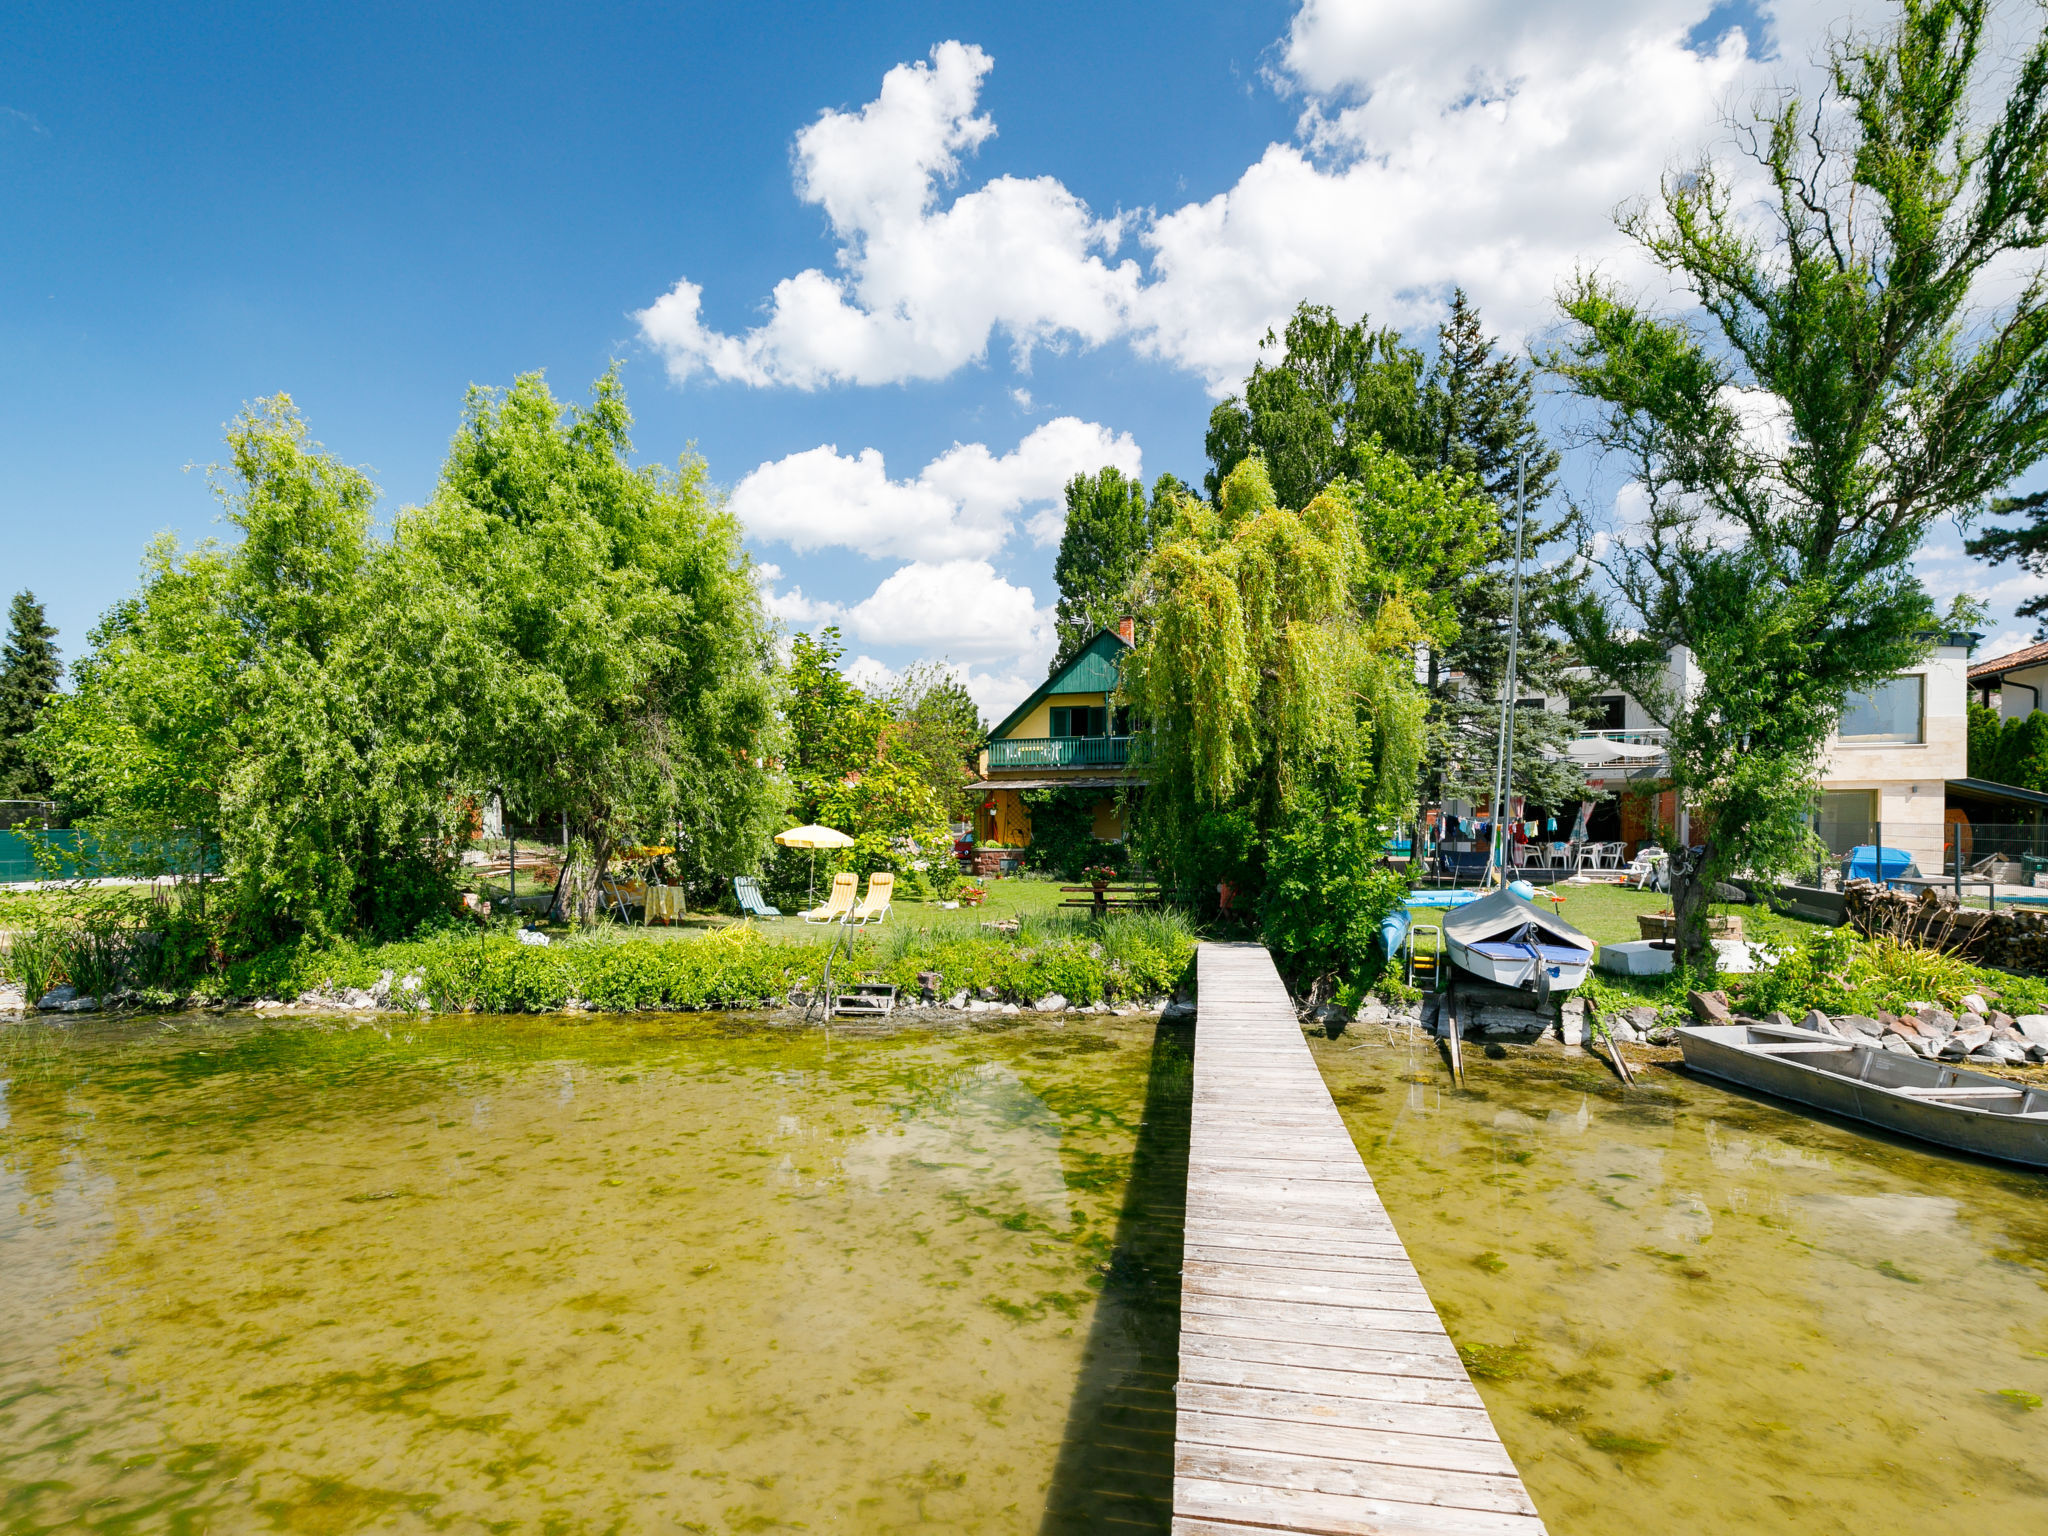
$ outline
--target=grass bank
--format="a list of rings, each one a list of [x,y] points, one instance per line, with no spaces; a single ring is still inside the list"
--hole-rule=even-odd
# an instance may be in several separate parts
[[[444,932],[409,941],[378,945],[286,945],[186,978],[161,977],[135,994],[139,1005],[164,1007],[181,998],[203,1003],[295,998],[364,990],[393,1005],[497,1013],[547,1011],[579,1006],[608,1011],[754,1007],[818,985],[831,944],[832,930],[810,929],[805,938],[769,933],[754,924],[734,924],[684,943],[612,927],[542,945],[522,943],[510,927]],[[1027,1005],[1052,993],[1075,1005],[1156,998],[1171,993],[1189,973],[1197,935],[1185,917],[1167,912],[1113,914],[1099,921],[1083,913],[1026,918],[1015,933],[929,930],[905,925],[857,932],[835,965],[835,978],[884,981],[913,992],[931,975],[941,996],[963,991]]]

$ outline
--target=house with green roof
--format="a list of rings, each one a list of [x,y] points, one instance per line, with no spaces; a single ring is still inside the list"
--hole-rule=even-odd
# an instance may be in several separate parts
[[[994,727],[981,757],[974,831],[978,844],[998,843],[1005,848],[1023,848],[1030,843],[1030,817],[1020,792],[1037,788],[1095,792],[1093,833],[1103,841],[1122,841],[1126,833],[1127,790],[1144,779],[1132,764],[1133,731],[1128,708],[1115,702],[1123,661],[1135,643],[1132,623],[1127,618],[1115,630],[1105,629]]]

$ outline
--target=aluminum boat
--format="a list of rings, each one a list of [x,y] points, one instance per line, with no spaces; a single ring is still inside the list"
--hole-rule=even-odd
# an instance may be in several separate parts
[[[1932,1144],[2033,1167],[2048,1167],[2048,1091],[1956,1066],[1795,1027],[1735,1024],[1682,1027],[1676,1032],[1689,1069],[1883,1128]]]
[[[1583,980],[1596,952],[1594,941],[1566,921],[1507,889],[1453,909],[1442,922],[1443,935],[1452,962],[1475,976],[1498,985],[1529,989],[1541,995],[1575,989]]]

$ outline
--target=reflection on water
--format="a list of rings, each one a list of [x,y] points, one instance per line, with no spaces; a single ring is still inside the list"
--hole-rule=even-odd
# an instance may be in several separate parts
[[[1396,1223],[1550,1529],[1561,1536],[1641,1536],[1650,1531],[1998,1533],[2048,1529],[2048,1297],[2048,1176],[1951,1158],[1658,1070],[1627,1093],[1592,1058],[1562,1052],[1465,1061],[1469,1090],[1456,1092],[1429,1046],[1351,1039],[1314,1044],[1326,1077]]]
[[[1170,1370],[1179,1240],[1134,1246],[1125,1193],[1160,1055],[1150,1022],[847,1040],[695,1016],[620,1021],[448,1020],[384,1029],[203,1024],[0,1033],[0,1531],[1026,1531],[1099,1528],[1082,1455],[1132,1383],[1156,1397],[1161,1336]],[[1155,1501],[1123,1499],[1116,1520],[1159,1529]]]

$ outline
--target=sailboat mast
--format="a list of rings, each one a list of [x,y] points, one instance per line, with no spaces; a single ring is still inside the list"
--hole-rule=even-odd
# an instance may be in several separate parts
[[[1510,640],[1503,691],[1501,738],[1499,748],[1498,798],[1494,826],[1494,847],[1501,883],[1505,885],[1507,862],[1507,818],[1511,799],[1512,765],[1516,698],[1518,690],[1519,621],[1523,579],[1526,453],[1517,458],[1515,559],[1512,588]]]

